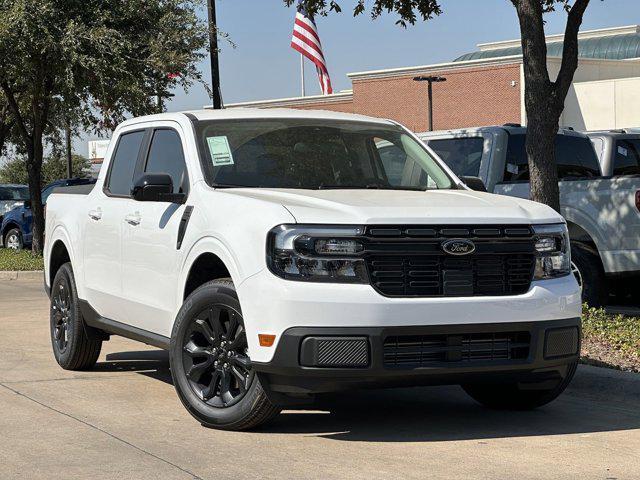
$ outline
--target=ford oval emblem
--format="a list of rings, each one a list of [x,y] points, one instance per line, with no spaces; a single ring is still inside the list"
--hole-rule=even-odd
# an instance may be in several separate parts
[[[473,242],[465,239],[452,239],[442,243],[442,248],[445,253],[452,255],[458,255],[458,256],[470,254],[474,252],[476,248]]]

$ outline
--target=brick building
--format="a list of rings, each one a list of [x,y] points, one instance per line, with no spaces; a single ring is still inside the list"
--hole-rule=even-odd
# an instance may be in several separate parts
[[[478,51],[465,54],[448,63],[352,73],[348,74],[352,84],[352,89],[326,96],[311,96],[231,104],[227,107],[282,107],[330,110],[362,114],[393,119],[416,131],[423,131],[428,129],[428,100],[426,83],[412,81],[415,76],[435,75],[445,77],[447,81],[433,84],[433,120],[435,130],[507,123],[526,123],[524,107],[524,84],[520,40],[478,44]],[[573,86],[568,96],[561,124],[583,130],[640,126],[640,51],[640,26],[631,26],[581,32],[579,37],[580,59]],[[553,79],[561,64],[562,35],[547,36],[549,72]],[[602,102],[603,91],[606,99],[612,99]]]

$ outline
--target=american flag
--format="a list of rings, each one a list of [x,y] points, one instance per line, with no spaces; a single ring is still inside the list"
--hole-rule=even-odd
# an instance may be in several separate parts
[[[329,74],[324,57],[320,39],[313,16],[309,15],[303,5],[302,0],[298,0],[298,6],[294,24],[291,47],[307,58],[315,64],[322,92],[325,95],[333,93]]]

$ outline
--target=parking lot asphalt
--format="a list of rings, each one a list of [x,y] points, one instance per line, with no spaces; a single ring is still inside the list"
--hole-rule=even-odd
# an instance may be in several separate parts
[[[172,388],[167,353],[118,337],[106,343],[94,371],[70,372],[60,369],[52,356],[48,328],[48,302],[40,279],[0,281],[0,479],[228,479],[232,478],[345,479],[357,478],[474,479],[640,479],[640,375],[582,366],[568,391],[554,403],[532,412],[499,412],[485,409],[466,396],[459,387],[434,387],[360,392],[338,397],[318,410],[286,411],[275,421],[257,432],[223,432],[203,428],[186,413]]]

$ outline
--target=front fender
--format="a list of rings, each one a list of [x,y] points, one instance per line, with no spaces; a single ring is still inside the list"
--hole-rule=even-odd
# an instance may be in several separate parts
[[[229,271],[234,284],[238,285],[248,277],[257,272],[247,272],[242,266],[240,262],[232,252],[232,251],[221,239],[211,236],[203,236],[191,245],[184,259],[180,270],[179,285],[181,289],[180,292],[184,292],[189,274],[194,263],[202,254],[215,254],[224,264]]]

